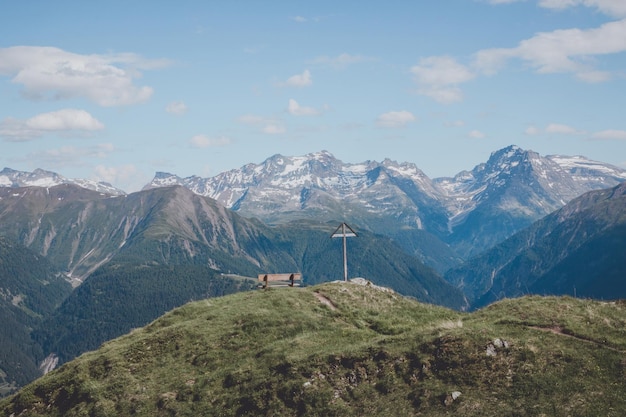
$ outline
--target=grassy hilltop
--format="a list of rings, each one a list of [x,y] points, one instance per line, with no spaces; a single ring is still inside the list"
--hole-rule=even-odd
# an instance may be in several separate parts
[[[347,283],[331,283],[299,289],[286,288],[242,293],[191,303],[171,311],[147,326],[103,345],[100,349],[85,354],[22,389],[18,394],[0,402],[0,416],[223,416],[248,415],[288,416],[413,415],[442,416],[626,416],[626,305],[569,298],[533,297],[502,301],[471,315],[425,304],[374,287]]]

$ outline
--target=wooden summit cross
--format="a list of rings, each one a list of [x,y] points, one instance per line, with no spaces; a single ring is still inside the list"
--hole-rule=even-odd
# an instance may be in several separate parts
[[[346,237],[357,237],[357,233],[344,222],[339,225],[339,226],[331,236],[331,238],[343,237],[343,252],[344,274],[344,281],[348,281],[347,257],[347,248]]]

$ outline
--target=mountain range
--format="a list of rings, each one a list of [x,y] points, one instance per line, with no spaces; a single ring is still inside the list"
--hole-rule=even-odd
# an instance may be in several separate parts
[[[542,156],[535,152],[512,146],[493,152],[487,162],[449,178],[431,179],[412,163],[399,163],[386,159],[382,162],[370,161],[357,164],[344,163],[325,151],[298,157],[272,156],[260,164],[251,164],[208,178],[194,176],[183,178],[160,171],[145,189],[174,185],[181,185],[200,195],[211,197],[227,207],[247,217],[256,217],[269,224],[284,223],[297,218],[307,218],[319,220],[345,220],[370,230],[397,238],[399,243],[426,261],[434,255],[412,246],[406,232],[434,235],[453,249],[454,253],[443,256],[451,261],[430,265],[442,271],[452,266],[455,255],[466,259],[487,249],[587,191],[615,186],[626,179],[626,170],[577,156]],[[401,230],[405,235],[404,239],[399,237]]]
[[[73,184],[83,188],[109,195],[125,195],[124,191],[115,187],[108,183],[84,179],[70,179],[53,172],[40,169],[37,169],[32,172],[19,171],[8,168],[4,168],[0,173],[0,187],[27,187],[31,186],[38,187],[50,187],[63,184]]]
[[[527,294],[553,294],[605,299],[626,298],[626,198],[626,182],[612,188],[589,192],[573,200],[562,208],[545,217],[498,245],[482,254],[447,272],[444,277],[455,286],[462,289],[475,308],[482,307],[502,298],[517,297]]]
[[[144,325],[168,311],[189,301],[255,288],[257,273],[302,272],[308,285],[341,278],[342,274],[341,243],[329,236],[336,225],[306,221],[271,228],[257,220],[245,218],[207,197],[198,195],[181,186],[158,188],[120,196],[110,196],[70,184],[46,187],[0,188],[0,233],[4,238],[44,259],[61,282],[70,281],[76,288],[55,303],[55,307],[35,315],[21,326],[23,345],[34,346],[30,361],[37,364],[46,358],[55,363],[63,363],[86,351],[97,348],[101,343]],[[350,244],[350,272],[375,277],[376,282],[421,300],[460,309],[467,305],[463,294],[444,280],[433,270],[402,250],[391,239],[363,230]],[[8,300],[36,300],[30,293],[10,287],[13,276],[9,273],[0,276],[0,282]],[[22,370],[1,366],[8,381],[25,381],[33,372],[18,378],[14,374]],[[15,270],[29,269],[32,265],[25,259]],[[0,247],[0,260],[13,256]],[[6,321],[14,309],[0,319]]]
[[[430,179],[412,164],[389,161],[344,164],[325,151],[300,157],[273,156],[260,165],[253,164],[207,179],[192,177],[185,179],[161,173],[142,191],[128,194],[95,186],[93,182],[63,179],[60,175],[40,170],[30,173],[4,169],[0,189],[0,263],[11,267],[0,270],[0,322],[15,323],[19,330],[0,330],[0,340],[13,340],[0,363],[0,388],[6,392],[22,385],[43,369],[50,369],[152,320],[186,302],[255,288],[257,273],[302,272],[307,286],[342,278],[341,243],[329,236],[341,221],[349,222],[359,236],[348,241],[349,276],[359,276],[421,301],[461,310],[479,308],[501,298],[529,294],[563,294],[610,299],[626,295],[623,289],[626,205],[624,201],[624,170],[581,157],[543,156],[513,146],[494,152],[487,162],[451,178]],[[49,301],[39,311],[34,306],[43,297]]]

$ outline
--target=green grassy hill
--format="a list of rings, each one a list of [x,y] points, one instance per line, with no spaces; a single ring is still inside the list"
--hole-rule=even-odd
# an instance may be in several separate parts
[[[535,297],[506,300],[471,314],[420,303],[395,293],[352,283],[330,283],[301,289],[286,288],[241,293],[190,303],[174,310],[141,329],[104,344],[100,349],[83,355],[25,387],[18,394],[0,402],[0,415],[41,416],[224,416],[247,415],[282,416],[418,415],[439,416],[618,416],[626,414],[626,304],[553,297]]]

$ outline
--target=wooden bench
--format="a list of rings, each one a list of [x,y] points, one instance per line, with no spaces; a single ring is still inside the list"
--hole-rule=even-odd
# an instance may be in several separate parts
[[[258,280],[263,283],[262,288],[267,288],[270,284],[270,282],[277,283],[271,286],[288,286],[292,287],[301,285],[302,277],[302,273],[283,273],[281,274],[258,274]]]

